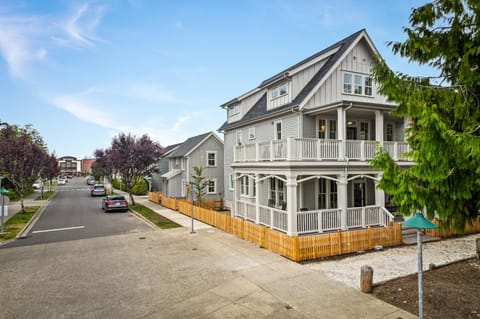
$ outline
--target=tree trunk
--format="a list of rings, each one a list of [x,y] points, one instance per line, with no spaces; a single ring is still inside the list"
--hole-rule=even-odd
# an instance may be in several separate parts
[[[127,191],[129,195],[131,204],[134,205],[135,205],[135,202],[132,194],[132,190],[131,187],[127,186]]]
[[[20,200],[21,204],[21,207],[22,213],[26,213],[25,212],[24,204],[23,195]]]

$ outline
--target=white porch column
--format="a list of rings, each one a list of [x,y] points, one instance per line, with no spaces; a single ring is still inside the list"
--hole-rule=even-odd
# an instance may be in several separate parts
[[[376,111],[375,112],[375,132],[376,136],[375,140],[381,145],[383,146],[384,138],[384,115],[383,111],[379,110],[378,110]]]
[[[286,187],[287,189],[287,236],[297,236],[297,180],[296,182],[297,175],[289,173],[286,177],[287,177]]]
[[[337,128],[338,140],[340,140],[339,149],[339,158],[343,159],[345,155],[345,147],[346,127],[346,116],[343,107],[338,107],[337,110]]]
[[[383,190],[379,188],[378,187],[378,181],[375,181],[375,204],[376,206],[385,207],[385,194]],[[379,181],[382,178],[383,174],[379,173],[376,177],[377,177]]]
[[[342,230],[347,230],[347,218],[348,196],[348,183],[347,179],[348,177],[344,172],[336,177],[341,181],[337,183],[337,189],[338,203],[339,207],[341,210],[341,226]]]
[[[260,183],[259,178],[260,180],[260,174],[256,173],[255,176],[256,198],[255,196],[255,200],[256,204],[255,208],[256,212],[256,216],[255,220],[256,224],[259,224],[260,220],[260,196],[261,192],[260,187]]]

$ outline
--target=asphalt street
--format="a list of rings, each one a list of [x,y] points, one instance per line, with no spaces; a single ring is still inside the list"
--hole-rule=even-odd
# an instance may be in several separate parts
[[[0,248],[14,247],[81,239],[152,230],[149,226],[133,214],[119,212],[105,213],[101,208],[101,203],[102,197],[91,197],[90,192],[90,186],[87,185],[85,179],[81,177],[77,177],[69,180],[68,184],[57,186],[57,192],[45,208],[40,218],[35,224],[28,234],[27,238],[17,240],[1,246]]]
[[[409,319],[415,316],[328,278],[324,274],[293,262],[244,240],[211,227],[199,228],[195,234],[191,234],[189,226],[166,230],[154,230],[135,217],[125,213],[105,214],[100,208],[100,198],[92,198],[79,179],[58,191],[27,239],[14,241],[22,245],[3,245],[0,251],[0,319],[87,318],[117,319],[192,318],[332,318],[339,319],[356,318]]]

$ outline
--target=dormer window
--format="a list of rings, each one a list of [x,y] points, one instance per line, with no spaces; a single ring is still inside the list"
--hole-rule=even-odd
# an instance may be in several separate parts
[[[275,87],[271,90],[271,98],[273,99],[279,97],[288,93],[288,88],[287,83],[284,83],[280,85]]]
[[[240,104],[237,104],[230,106],[228,109],[229,116],[233,116],[236,115],[240,113]]]

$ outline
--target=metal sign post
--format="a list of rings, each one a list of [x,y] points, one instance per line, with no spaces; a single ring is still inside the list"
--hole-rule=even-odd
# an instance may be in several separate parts
[[[191,183],[190,184],[190,189],[191,207],[191,230],[190,234],[195,234],[194,225],[194,191],[195,185]]]

